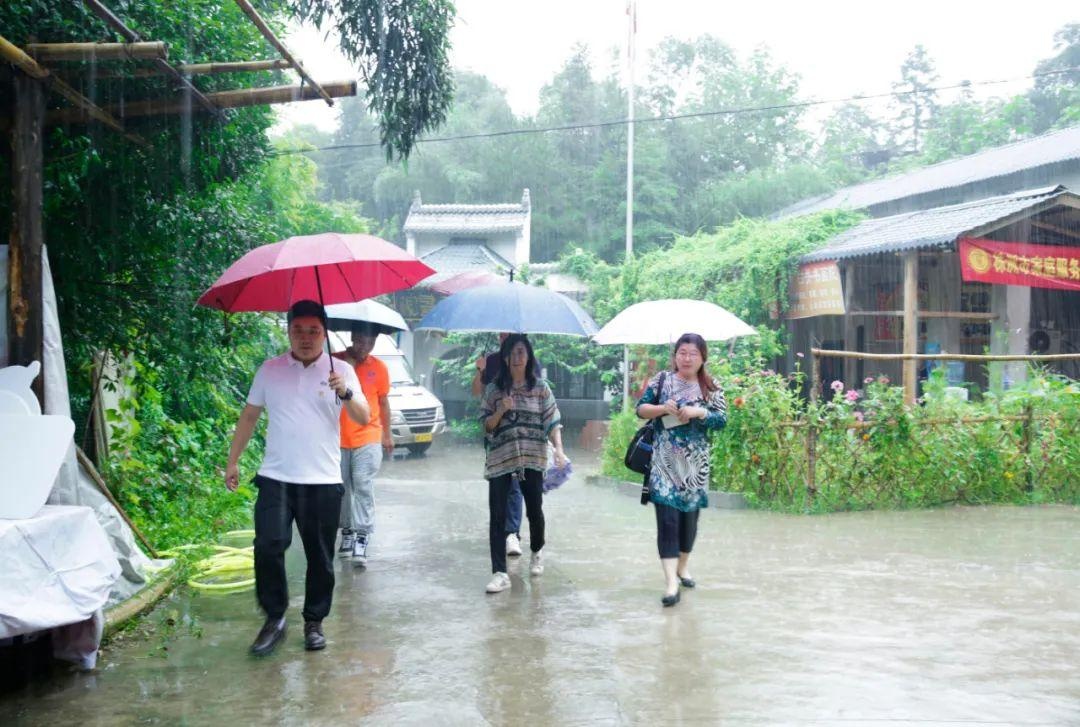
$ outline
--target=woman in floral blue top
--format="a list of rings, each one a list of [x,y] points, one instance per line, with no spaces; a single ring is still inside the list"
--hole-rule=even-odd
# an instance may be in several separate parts
[[[696,585],[688,570],[688,561],[696,535],[699,510],[708,504],[707,493],[710,475],[710,451],[708,433],[726,425],[726,403],[720,384],[706,372],[707,345],[699,334],[686,333],[679,338],[674,347],[671,370],[664,375],[662,391],[658,391],[661,374],[653,376],[635,411],[640,418],[653,420],[657,431],[649,476],[650,496],[656,511],[659,553],[666,580],[666,589],[662,600],[663,606],[673,606],[680,600],[680,585],[691,589]]]

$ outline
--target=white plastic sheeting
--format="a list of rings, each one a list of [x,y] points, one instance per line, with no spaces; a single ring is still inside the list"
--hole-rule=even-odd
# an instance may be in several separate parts
[[[67,506],[45,506],[32,518],[0,521],[0,639],[60,627],[66,627],[52,637],[57,655],[87,668],[93,668],[101,630],[101,611],[120,575],[120,566],[104,531],[90,508]]]
[[[120,565],[122,577],[116,580],[109,598],[109,604],[117,603],[129,597],[145,585],[147,580],[146,568],[152,562],[136,545],[132,532],[114,507],[77,463],[73,441],[48,500],[50,505],[78,505],[91,508],[101,526],[105,531],[114,554]],[[71,417],[71,413],[62,339],[57,310],[57,303],[47,253],[43,253],[44,350],[43,371],[45,387],[45,402],[44,413]],[[0,245],[0,302],[6,312],[8,290],[7,275],[8,245]],[[7,314],[0,316],[0,366],[7,366]]]

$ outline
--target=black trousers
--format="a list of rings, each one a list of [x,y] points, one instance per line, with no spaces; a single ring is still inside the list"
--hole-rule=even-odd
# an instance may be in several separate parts
[[[342,483],[319,485],[286,483],[258,475],[255,479],[258,492],[254,510],[255,537],[254,542],[254,558],[257,600],[269,619],[283,617],[288,607],[288,594],[285,564],[285,552],[291,544],[294,520],[301,538],[307,562],[303,615],[304,621],[321,621],[330,611],[335,580],[333,565],[335,539],[344,489]]]
[[[657,523],[657,539],[659,554],[661,559],[677,558],[680,553],[691,553],[696,537],[698,521],[700,510],[695,510],[691,512],[683,512],[672,506],[654,503]]]
[[[506,474],[489,480],[489,533],[492,567],[492,573],[507,571],[506,541],[507,533],[505,527],[509,493],[511,486],[512,474]],[[519,483],[524,498],[530,533],[530,550],[537,553],[544,545],[545,522],[542,509],[543,493],[542,489],[543,473],[537,470],[525,469],[525,480]]]

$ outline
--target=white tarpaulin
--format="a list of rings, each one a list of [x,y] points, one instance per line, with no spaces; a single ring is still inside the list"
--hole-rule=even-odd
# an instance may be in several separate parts
[[[87,668],[92,668],[100,631],[100,611],[108,600],[113,586],[120,576],[120,566],[104,531],[98,523],[93,510],[85,507],[46,505],[33,518],[0,521],[0,639],[62,626],[79,625],[88,633],[79,635],[80,629],[69,629],[57,646],[74,654],[74,659]],[[85,644],[87,648],[72,647],[72,642]]]
[[[48,501],[52,505],[79,505],[91,508],[107,535],[115,556],[119,561],[123,577],[116,580],[109,602],[113,604],[129,597],[146,584],[146,566],[152,562],[136,545],[130,529],[113,506],[78,465],[73,441]],[[47,253],[43,253],[44,352],[42,373],[45,386],[45,414],[71,416],[62,340],[57,310],[57,305]],[[7,311],[7,277],[8,245],[0,245],[0,302]],[[8,350],[6,314],[0,316],[0,366],[6,366]]]

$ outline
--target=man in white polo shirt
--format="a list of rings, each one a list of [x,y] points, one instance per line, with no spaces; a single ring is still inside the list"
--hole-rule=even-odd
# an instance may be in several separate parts
[[[366,424],[371,413],[363,396],[353,396],[361,390],[353,369],[341,364],[331,371],[330,357],[324,350],[326,339],[326,316],[323,306],[313,300],[295,302],[288,314],[289,352],[265,361],[256,374],[232,441],[225,476],[227,489],[235,491],[239,482],[238,462],[264,409],[269,417],[264,458],[255,480],[258,494],[254,510],[255,533],[254,552],[257,599],[267,618],[250,649],[254,655],[268,655],[285,635],[285,616],[288,600],[284,555],[291,542],[294,519],[301,538],[307,561],[303,614],[306,650],[320,650],[326,646],[321,623],[330,610],[334,585],[333,552],[343,493],[340,468],[339,419],[342,407],[357,424]]]

